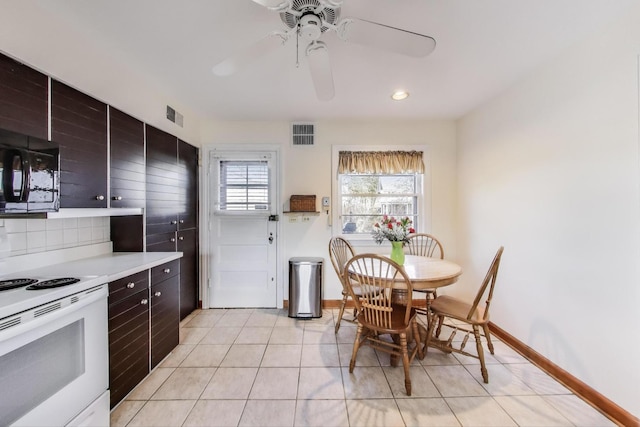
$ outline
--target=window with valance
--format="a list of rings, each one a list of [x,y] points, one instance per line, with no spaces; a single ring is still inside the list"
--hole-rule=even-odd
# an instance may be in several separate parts
[[[399,217],[408,216],[413,222],[414,228],[419,229],[422,196],[422,179],[425,169],[422,151],[405,151],[391,150],[389,151],[339,151],[337,172],[338,176],[339,215],[342,234],[369,235],[373,226],[384,215]]]

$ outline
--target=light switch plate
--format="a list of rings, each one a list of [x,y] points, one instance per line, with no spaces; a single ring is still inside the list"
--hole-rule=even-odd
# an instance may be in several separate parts
[[[322,200],[322,206],[325,207],[329,207],[330,205],[330,198],[328,197],[323,197]]]

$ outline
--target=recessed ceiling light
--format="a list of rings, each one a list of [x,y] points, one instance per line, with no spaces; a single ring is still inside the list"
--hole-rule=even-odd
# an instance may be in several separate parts
[[[395,91],[391,96],[392,99],[398,101],[406,99],[409,95],[409,93],[405,91],[401,90],[397,90],[399,91]]]

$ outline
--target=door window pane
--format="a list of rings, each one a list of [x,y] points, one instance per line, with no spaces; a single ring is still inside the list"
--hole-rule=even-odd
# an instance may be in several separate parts
[[[231,161],[221,160],[219,164],[220,177],[219,178],[219,192],[218,209],[222,211],[266,211],[270,209],[269,186],[269,172],[268,161]]]

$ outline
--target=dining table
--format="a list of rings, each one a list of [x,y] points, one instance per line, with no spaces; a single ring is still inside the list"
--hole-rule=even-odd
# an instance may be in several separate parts
[[[451,261],[439,258],[413,255],[405,255],[404,263],[402,267],[411,281],[414,290],[431,289],[436,289],[450,285],[456,282],[462,273],[462,267]],[[406,303],[408,297],[406,285],[403,279],[396,282],[392,296],[393,302]]]

